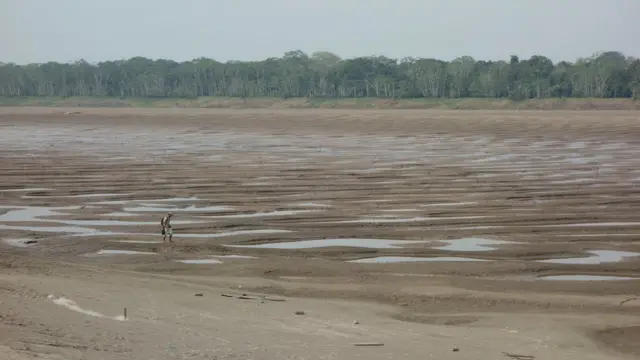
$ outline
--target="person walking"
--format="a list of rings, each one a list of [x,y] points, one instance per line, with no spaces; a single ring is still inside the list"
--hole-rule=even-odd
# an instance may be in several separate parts
[[[170,222],[173,215],[170,211],[168,214],[161,219],[162,234],[163,236],[163,242],[166,242],[166,237],[169,236],[169,242],[173,242],[172,239],[173,231],[172,233],[172,228]]]

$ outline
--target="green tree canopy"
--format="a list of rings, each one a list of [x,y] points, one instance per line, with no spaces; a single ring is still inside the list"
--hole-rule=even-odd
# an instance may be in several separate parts
[[[325,98],[358,97],[401,98],[464,98],[473,97],[522,99],[556,97],[636,98],[640,96],[640,60],[626,57],[619,52],[611,51],[599,53],[571,62],[563,61],[555,64],[547,57],[538,54],[524,61],[514,54],[504,61],[485,61],[463,56],[448,62],[431,58],[422,59],[414,58],[394,59],[383,56],[372,56],[344,59],[330,52],[322,51],[309,55],[299,50],[286,52],[282,57],[249,62],[239,61],[218,62],[212,59],[202,58],[181,62],[163,59],[154,60],[142,57],[92,64],[82,60],[72,63],[49,63],[21,65],[0,62],[0,96],[106,96],[129,97],[180,97],[187,98],[205,96],[256,97],[310,97]]]

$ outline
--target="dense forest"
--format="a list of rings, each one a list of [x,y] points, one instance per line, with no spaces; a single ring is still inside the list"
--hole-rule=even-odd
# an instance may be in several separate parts
[[[515,100],[568,97],[581,98],[640,98],[640,60],[628,57],[618,52],[603,52],[571,63],[563,61],[555,64],[547,57],[537,55],[523,61],[514,55],[506,61],[485,61],[466,56],[448,62],[436,59],[415,58],[393,59],[382,56],[374,56],[344,59],[328,52],[316,52],[309,56],[301,51],[286,52],[282,57],[253,62],[233,61],[222,63],[211,59],[201,58],[185,62],[137,57],[126,60],[108,61],[92,64],[85,61],[20,65],[0,62],[0,96],[55,96],[148,97],[157,98],[168,97],[193,98],[202,96],[308,98],[347,98],[368,97],[391,98],[507,98]]]

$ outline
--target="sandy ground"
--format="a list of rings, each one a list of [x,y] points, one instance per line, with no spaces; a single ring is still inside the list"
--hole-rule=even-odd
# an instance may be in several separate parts
[[[640,357],[640,266],[640,224],[635,210],[640,203],[640,112],[432,111],[261,110],[0,108],[0,269],[0,358],[5,359],[479,359],[632,359]],[[160,217],[167,211],[174,212],[174,244],[163,244],[159,232]],[[624,276],[615,281],[546,280],[555,275]],[[365,263],[378,256],[420,260],[397,263]],[[594,251],[609,251],[608,259],[593,259]],[[284,242],[295,248],[261,248]],[[309,239],[325,247],[303,247]],[[618,262],[610,254],[629,252]],[[356,343],[383,343],[373,348]]]

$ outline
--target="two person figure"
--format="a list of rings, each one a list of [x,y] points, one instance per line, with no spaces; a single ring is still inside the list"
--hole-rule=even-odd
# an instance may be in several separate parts
[[[163,242],[166,242],[166,237],[169,236],[169,242],[173,242],[172,239],[173,233],[172,228],[170,222],[173,215],[170,211],[168,214],[161,219],[162,234],[163,238]]]

